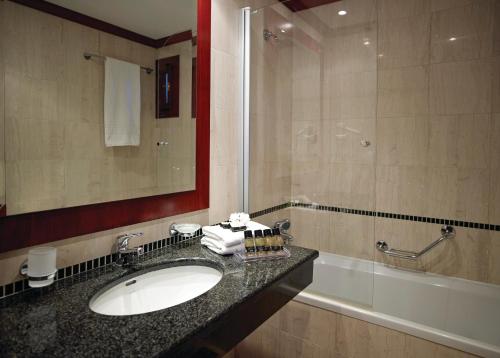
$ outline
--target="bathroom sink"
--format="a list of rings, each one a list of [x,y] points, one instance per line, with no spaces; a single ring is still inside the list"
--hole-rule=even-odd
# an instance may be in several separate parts
[[[165,309],[185,302],[203,294],[216,285],[222,279],[222,273],[218,270],[208,266],[191,265],[187,266],[177,266],[150,270],[141,274],[132,276],[100,291],[92,298],[89,305],[91,310],[99,314],[119,316],[140,314]]]

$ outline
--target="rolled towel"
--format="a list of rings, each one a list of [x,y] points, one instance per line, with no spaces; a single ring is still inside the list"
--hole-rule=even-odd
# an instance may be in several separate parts
[[[221,255],[229,255],[233,254],[237,252],[240,252],[245,250],[244,244],[242,243],[228,247],[222,246],[218,240],[215,240],[207,237],[203,237],[200,242],[201,242],[201,244],[209,249],[214,252]]]
[[[243,243],[244,237],[244,231],[233,232],[229,229],[225,229],[216,224],[212,226],[205,226],[202,228],[203,234],[207,237],[217,240],[222,243],[223,246],[229,247]],[[247,226],[247,230],[259,230],[270,229],[266,226],[253,221],[249,221],[246,226]]]

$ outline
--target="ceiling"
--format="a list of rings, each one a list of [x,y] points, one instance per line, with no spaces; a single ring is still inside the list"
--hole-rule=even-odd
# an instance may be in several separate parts
[[[188,30],[192,30],[196,35],[196,4],[197,0],[99,0],[46,0],[49,2],[86,15],[112,24],[151,38],[157,39],[178,33]]]

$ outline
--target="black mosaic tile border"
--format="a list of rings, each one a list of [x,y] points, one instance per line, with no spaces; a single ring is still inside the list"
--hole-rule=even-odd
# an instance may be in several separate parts
[[[410,215],[377,211],[365,210],[316,204],[295,202],[294,201],[282,204],[266,209],[250,214],[251,219],[279,210],[289,207],[297,207],[315,210],[336,212],[348,214],[367,216],[386,218],[409,221],[429,223],[433,224],[450,225],[457,227],[473,228],[476,229],[494,231],[500,231],[500,224],[493,224],[481,223],[449,219]]]
[[[289,201],[288,203],[284,203],[279,205],[274,206],[270,208],[264,209],[250,214],[250,218],[255,218],[264,215],[280,210],[287,208],[291,206],[291,204]]]
[[[56,274],[55,281],[61,280],[82,273],[110,265],[117,261],[118,257],[118,253],[114,253],[96,258],[70,266],[59,268]],[[168,238],[155,241],[142,245],[144,254],[151,253],[166,247],[189,242],[194,239],[199,238],[202,234],[202,230],[200,229],[192,236],[187,238],[179,235],[173,236]],[[0,299],[32,289],[28,284],[28,279],[22,279],[15,282],[0,286]]]

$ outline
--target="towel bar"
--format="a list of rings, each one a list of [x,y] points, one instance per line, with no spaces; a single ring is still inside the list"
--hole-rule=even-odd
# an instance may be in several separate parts
[[[105,56],[100,55],[91,53],[84,52],[83,56],[86,60],[90,60],[92,57],[96,58],[105,59]],[[141,70],[143,70],[148,74],[152,74],[150,73],[154,72],[154,69],[148,67],[140,66]]]
[[[419,252],[415,252],[397,249],[390,248],[388,244],[384,241],[378,241],[376,244],[376,248],[380,251],[387,255],[404,259],[415,260],[429,251],[440,243],[446,239],[455,237],[455,231],[453,227],[449,225],[444,225],[441,229],[441,235],[438,239],[434,241]]]

